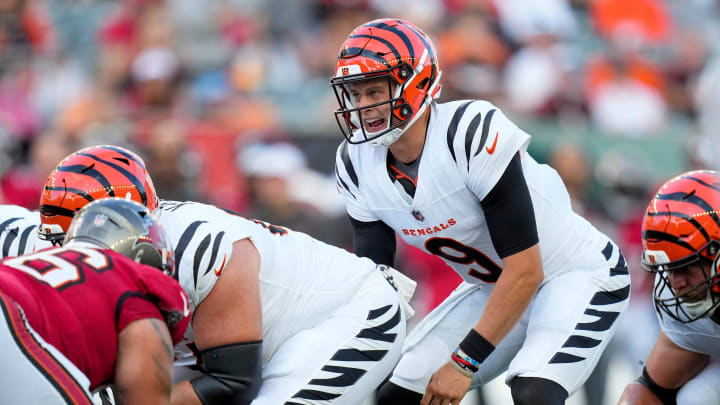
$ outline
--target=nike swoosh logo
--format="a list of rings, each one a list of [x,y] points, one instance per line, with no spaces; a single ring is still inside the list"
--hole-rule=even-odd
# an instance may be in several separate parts
[[[493,154],[496,148],[499,132],[496,132],[496,135],[493,143],[491,147],[488,148],[486,145],[486,150],[488,154]]]
[[[226,254],[224,254],[223,261],[221,265],[221,267],[220,265],[218,270],[218,268],[214,269],[216,276],[220,276],[224,268],[226,260]]]

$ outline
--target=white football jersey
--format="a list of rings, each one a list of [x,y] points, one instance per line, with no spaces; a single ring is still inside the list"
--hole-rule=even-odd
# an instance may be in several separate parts
[[[388,149],[364,145],[341,144],[336,155],[336,173],[339,190],[345,201],[349,215],[359,221],[367,222],[380,220],[392,228],[409,244],[441,257],[467,282],[494,284],[502,269],[502,261],[494,248],[480,202],[494,187],[515,155],[520,153],[523,170],[533,203],[546,281],[567,269],[584,255],[582,244],[588,238],[605,237],[586,220],[572,211],[568,193],[558,173],[549,166],[537,163],[526,151],[530,136],[515,125],[496,107],[489,102],[465,100],[432,105],[425,143],[418,169],[417,186],[413,198],[394,184],[386,168]]]
[[[371,260],[358,257],[344,250],[316,240],[305,234],[237,215],[210,205],[192,202],[161,201],[160,206],[155,212],[170,238],[175,251],[176,266],[180,283],[189,296],[192,310],[206,298],[231,255],[233,242],[249,238],[259,252],[261,263],[259,275],[263,322],[263,357],[265,364],[281,343],[300,330],[311,328],[326,320],[329,314],[348,302],[357,288],[370,272],[377,271],[375,264]],[[192,329],[188,328],[185,341],[175,346],[180,352],[177,365],[195,364],[195,359],[187,345],[194,340]]]
[[[50,242],[38,238],[37,228],[40,223],[40,216],[38,211],[32,211],[16,205],[0,205],[0,258],[2,258],[30,253],[53,246]]]

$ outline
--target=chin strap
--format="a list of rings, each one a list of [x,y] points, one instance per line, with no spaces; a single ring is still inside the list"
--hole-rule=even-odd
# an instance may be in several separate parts
[[[377,138],[370,141],[373,146],[382,148],[386,148],[393,144],[404,132],[408,130],[425,111],[426,108],[432,104],[433,100],[439,97],[441,92],[440,79],[442,72],[438,71],[438,75],[435,80],[435,81],[428,90],[421,108],[410,121],[406,124],[404,128],[397,128]]]
[[[405,129],[396,128],[381,136],[370,141],[371,145],[381,148],[387,148],[397,140],[401,136]]]

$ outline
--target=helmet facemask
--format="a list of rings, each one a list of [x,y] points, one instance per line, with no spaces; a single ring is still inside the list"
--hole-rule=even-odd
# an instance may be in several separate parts
[[[720,305],[720,277],[717,270],[720,265],[720,241],[711,241],[697,253],[675,262],[659,263],[657,252],[644,252],[643,257],[643,267],[648,271],[656,274],[653,296],[655,305],[660,314],[664,313],[682,323],[689,323],[705,317],[711,316]],[[702,280],[686,288],[681,292],[676,292],[672,286],[672,277],[687,271],[702,272]],[[651,256],[653,260],[648,260]]]

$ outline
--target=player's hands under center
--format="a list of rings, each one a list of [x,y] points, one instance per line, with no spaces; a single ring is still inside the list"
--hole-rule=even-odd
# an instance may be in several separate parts
[[[458,405],[469,389],[472,379],[458,372],[450,363],[446,363],[432,375],[420,405]]]

